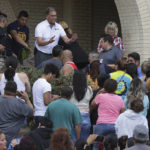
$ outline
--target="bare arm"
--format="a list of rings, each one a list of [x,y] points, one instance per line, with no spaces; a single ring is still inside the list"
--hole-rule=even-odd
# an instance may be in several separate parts
[[[33,110],[33,106],[30,100],[29,99],[28,95],[25,91],[21,91],[20,94],[21,94],[21,98],[25,100],[26,104],[29,105]]]
[[[87,144],[90,145],[94,143],[96,138],[97,138],[98,135],[96,134],[93,134],[89,135],[89,136],[87,140]]]
[[[60,97],[56,95],[52,95],[50,91],[49,91],[43,94],[44,102],[44,103],[47,107],[48,104],[54,100],[59,98]]]
[[[54,39],[55,37],[54,35],[51,39],[50,37],[50,40],[46,41],[43,41],[42,37],[37,37],[37,42],[39,46],[45,46],[55,41]]]
[[[69,39],[66,35],[62,38],[63,40],[66,44],[70,44],[71,43],[71,39]]]
[[[80,124],[76,124],[75,126],[76,138],[79,139],[80,137],[81,128]]]
[[[26,73],[22,72],[20,73],[18,73],[18,75],[20,79],[24,84],[26,88],[26,91],[29,92],[31,91],[31,87],[30,84],[29,79]]]
[[[17,32],[15,30],[11,30],[10,33],[13,38],[19,43],[25,47],[28,47],[28,45],[22,38],[18,36]]]
[[[1,44],[0,45],[0,51],[4,51],[5,47]]]
[[[107,66],[111,67],[113,69],[117,70],[117,65],[113,64],[108,64]]]
[[[2,74],[0,74],[0,81],[2,77]]]
[[[73,33],[71,38],[69,39],[66,35],[62,38],[63,40],[66,44],[69,44],[76,41],[78,38],[78,37],[77,33]]]
[[[94,100],[95,100],[95,97],[91,103],[90,107],[90,111],[91,111],[96,108],[97,108],[98,105],[96,104]]]

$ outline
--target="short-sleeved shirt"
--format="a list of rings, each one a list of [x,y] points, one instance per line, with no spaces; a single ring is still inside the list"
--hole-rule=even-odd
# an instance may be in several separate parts
[[[123,107],[124,109],[124,103],[121,97],[117,95],[113,94],[105,93],[101,94],[100,93],[97,97],[96,95],[95,102],[98,106],[98,117],[96,125],[97,124],[106,123],[111,124],[115,124],[116,121],[120,113],[120,111]]]
[[[47,107],[44,103],[44,93],[49,92],[51,92],[51,84],[47,82],[47,80],[43,78],[39,78],[39,79],[34,82],[36,83],[34,83],[32,88],[33,98],[33,102],[35,109],[34,116],[44,116],[45,112],[47,108]]]
[[[101,52],[99,57],[100,61],[100,63],[107,64],[115,64],[117,59],[120,59],[123,55],[122,51],[117,47],[113,46],[108,50],[106,50]]]
[[[12,41],[10,37],[8,35],[6,30],[0,27],[0,45],[1,43],[4,47],[5,45],[5,52],[2,52],[3,55],[11,56],[12,54]]]
[[[12,139],[17,137],[18,135],[19,128],[23,125],[24,125],[24,120],[26,116],[31,116],[33,115],[33,111],[32,108],[28,105],[22,100],[15,97],[8,97],[0,96],[0,129],[5,133],[7,138],[7,141],[9,144]]]
[[[79,110],[76,105],[67,100],[63,99],[59,99],[54,101],[49,104],[45,114],[45,117],[49,118],[53,123],[53,131],[55,131],[58,127],[62,127],[67,129],[71,137],[72,135],[72,130],[74,129],[75,125],[80,124],[81,122],[81,116]]]
[[[10,35],[10,33],[13,29],[14,30],[16,31],[19,37],[23,39],[23,41],[27,42],[29,39],[29,29],[26,25],[21,27],[19,25],[17,21],[16,21],[12,22],[12,23],[8,25],[7,30]],[[12,43],[14,53],[18,54],[18,53],[24,46],[20,44],[14,39],[13,40],[13,45]]]
[[[47,45],[43,46],[39,46],[37,42],[38,41],[35,41],[35,45],[38,50],[44,53],[48,54],[52,54],[52,51],[53,47],[57,45],[60,38],[60,37],[64,37],[66,34],[64,30],[61,25],[60,25],[57,23],[51,27],[48,21],[46,20],[43,21],[36,26],[35,31],[35,37],[38,38],[36,37],[41,37],[43,41],[49,41],[50,39],[50,38],[54,37],[54,42],[50,43]]]
[[[116,80],[118,84],[117,87],[117,91],[116,89],[115,93],[120,96],[124,99],[127,94],[129,90],[131,81],[132,81],[132,77],[128,74],[123,71],[119,70],[118,71],[111,73],[110,74],[110,78]]]

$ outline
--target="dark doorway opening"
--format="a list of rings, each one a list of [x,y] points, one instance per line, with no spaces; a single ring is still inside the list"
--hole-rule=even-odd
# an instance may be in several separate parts
[[[121,36],[121,26],[119,17],[118,13],[114,0],[92,0],[92,50],[96,50],[97,48],[100,37],[104,32],[105,24],[106,26],[107,22],[111,21],[115,21],[117,23],[119,30],[119,34],[117,35]]]

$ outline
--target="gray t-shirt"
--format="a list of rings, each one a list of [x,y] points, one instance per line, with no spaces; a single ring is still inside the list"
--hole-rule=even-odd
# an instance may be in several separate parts
[[[100,58],[99,56],[100,62],[100,63],[109,64],[115,64],[117,59],[121,58],[123,55],[122,51],[118,48],[114,46],[112,46],[109,50],[105,51],[102,51],[100,54]]]
[[[0,129],[5,133],[7,140],[8,145],[12,139],[17,137],[18,135],[19,128],[23,125],[24,125],[24,121],[26,116],[31,116],[33,115],[33,111],[23,100],[15,98],[16,97],[8,97],[0,96]]]
[[[43,62],[38,66],[37,65],[37,69],[40,69],[45,67],[47,65],[45,64],[51,63],[55,64],[59,69],[59,71],[62,67],[62,63],[61,60],[53,58],[49,59]]]

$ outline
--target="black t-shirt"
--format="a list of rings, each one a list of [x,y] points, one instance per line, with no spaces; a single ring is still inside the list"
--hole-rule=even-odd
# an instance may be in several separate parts
[[[12,55],[12,40],[8,35],[6,30],[0,27],[0,45],[1,43],[4,47],[5,45],[5,52],[2,52],[3,55],[7,54],[5,55],[10,56]]]
[[[19,37],[21,37],[26,43],[29,39],[29,29],[26,25],[22,27],[19,26],[17,21],[16,21],[12,22],[12,23],[8,25],[7,30],[10,35],[10,33],[13,29],[14,30],[16,31]],[[14,39],[13,40],[12,46],[13,48],[13,52],[18,55],[18,54],[24,47],[24,46],[20,44]]]

